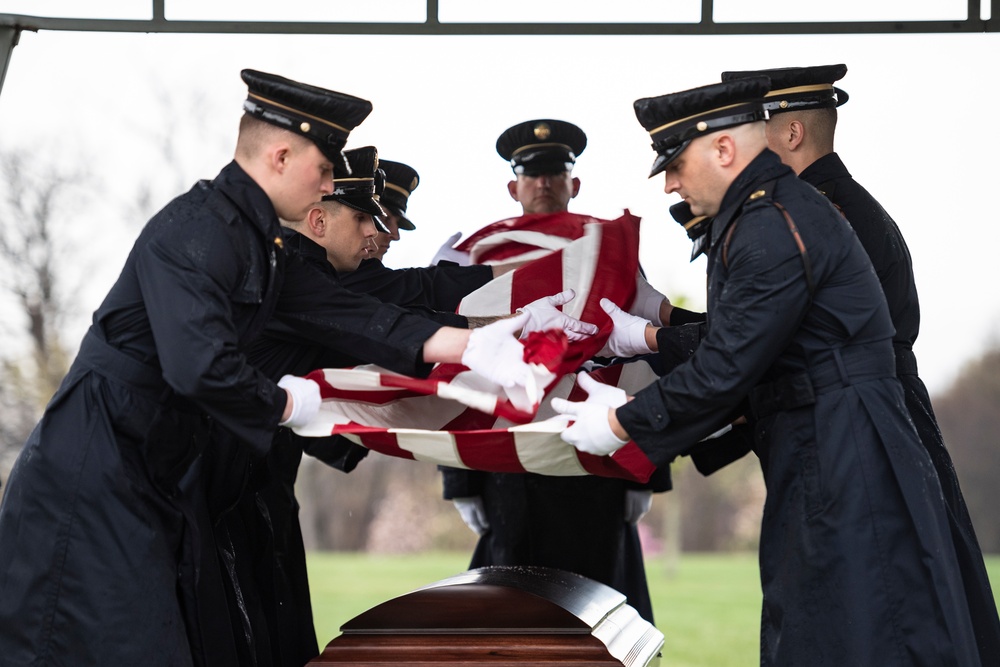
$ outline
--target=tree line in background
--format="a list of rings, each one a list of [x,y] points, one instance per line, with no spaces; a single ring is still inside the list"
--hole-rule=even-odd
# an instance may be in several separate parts
[[[75,308],[88,263],[96,261],[101,243],[88,245],[94,256],[87,258],[71,232],[87,190],[78,173],[56,170],[28,152],[0,150],[0,261],[0,303],[6,312],[0,324],[0,485],[5,483],[19,450],[68,368],[76,341],[64,340],[67,321],[80,315]],[[434,466],[372,454],[348,475],[306,457],[300,469],[297,490],[306,548],[343,551],[398,552],[457,549],[471,551],[477,537],[462,523],[450,502],[441,499],[441,476]],[[644,548],[648,553],[755,549],[764,494],[763,482],[753,454],[705,479],[683,458],[673,464],[674,491],[659,495],[641,525]],[[1000,461],[994,445],[1000,422],[1000,344],[997,340],[980,358],[966,364],[951,387],[932,400],[947,444],[950,451],[984,552],[1000,554],[1000,525],[993,520],[993,509],[1000,504]],[[150,190],[143,189],[125,213],[145,219],[152,213]]]

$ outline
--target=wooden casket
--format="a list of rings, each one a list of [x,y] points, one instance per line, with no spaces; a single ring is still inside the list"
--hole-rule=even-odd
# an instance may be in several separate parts
[[[310,665],[408,665],[412,666],[453,665],[547,665],[564,667],[629,666],[657,665],[664,636],[626,603],[625,596],[610,587],[584,577],[564,571],[538,567],[484,567],[451,577],[375,606],[342,625],[341,632]]]

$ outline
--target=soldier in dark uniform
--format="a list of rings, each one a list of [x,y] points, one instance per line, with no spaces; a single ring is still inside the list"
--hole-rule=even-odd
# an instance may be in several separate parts
[[[905,240],[894,220],[868,191],[854,180],[834,148],[837,109],[847,101],[848,95],[834,84],[846,75],[846,64],[772,69],[755,72],[723,72],[722,81],[762,74],[771,78],[772,88],[763,102],[768,113],[767,134],[769,147],[805,181],[818,189],[845,215],[871,260],[886,298],[895,331],[893,342],[896,360],[896,373],[903,387],[907,410],[936,469],[948,508],[971,614],[984,664],[1000,656],[1000,621],[981,551],[951,458],[945,446],[926,388],[918,374],[913,348],[919,329],[920,312],[911,259]]]
[[[557,568],[580,574],[610,586],[627,595],[628,603],[652,623],[653,613],[644,570],[643,557],[636,524],[651,505],[651,492],[669,489],[669,479],[658,478],[656,483],[642,487],[621,480],[591,476],[558,478],[532,474],[498,474],[443,468],[444,498],[452,500],[468,526],[480,536],[469,566],[510,565],[531,565]],[[497,140],[497,152],[511,164],[516,179],[508,183],[508,192],[526,214],[564,212],[580,187],[580,180],[572,175],[572,167],[586,146],[586,134],[575,125],[561,120],[544,119],[522,122],[506,130]]]
[[[298,516],[299,504],[293,491],[303,451],[345,472],[350,472],[370,451],[341,437],[303,438],[289,429],[279,429],[264,459],[220,456],[218,464],[234,489],[213,520],[218,560],[226,564],[220,585],[227,595],[228,624],[216,621],[213,628],[219,647],[211,662],[293,667],[305,664],[319,653],[312,612],[305,552]],[[318,272],[332,287],[338,280],[337,268],[355,269],[378,231],[385,231],[379,218],[386,213],[378,203],[384,181],[379,180],[377,152],[373,146],[344,152],[351,171],[334,170],[333,192],[311,206],[303,219],[295,223],[285,222],[281,232],[287,254]],[[277,315],[247,351],[249,362],[268,377],[279,378],[286,374],[302,376],[317,368],[352,366],[358,359],[339,347],[319,345],[300,335],[298,325]],[[379,353],[367,344],[351,347],[351,351],[363,357],[377,357]],[[459,316],[443,324],[466,327]],[[234,467],[243,471],[232,485]]]
[[[767,487],[760,544],[762,590],[761,665],[980,665],[979,657],[940,485],[931,461],[904,409],[902,387],[896,377],[890,314],[870,262],[856,235],[836,209],[768,150],[761,99],[770,87],[766,76],[721,83],[635,102],[636,117],[651,136],[657,156],[651,174],[665,173],[665,192],[679,192],[695,215],[709,216],[707,332],[690,359],[630,400],[608,386],[577,403],[553,401],[553,407],[573,419],[563,438],[585,452],[607,454],[631,439],[658,465],[690,451],[696,442],[731,419],[749,395],[756,450]],[[656,347],[656,327],[645,327],[648,346]]]
[[[313,200],[331,191],[332,164],[343,161],[341,151],[349,131],[370,113],[370,102],[248,70],[242,75],[251,89],[234,159],[213,181],[204,181],[169,204],[144,228],[117,282],[96,314],[71,370],[26,444],[12,473],[0,515],[0,655],[18,664],[130,664],[153,660],[162,665],[191,665],[197,661],[190,606],[195,574],[190,553],[190,501],[180,490],[181,480],[205,443],[212,424],[237,434],[252,446],[266,450],[278,423],[290,414],[286,392],[244,362],[241,346],[258,334],[275,307],[284,270],[277,215],[301,216]],[[278,130],[267,117],[276,103],[286,107],[286,129]]]
[[[419,184],[419,176],[413,168],[403,163],[380,159],[379,166],[385,177],[385,189],[379,202],[385,211],[382,221],[385,231],[381,231],[375,236],[374,248],[371,254],[372,258],[382,261],[392,242],[400,239],[399,230],[413,231],[417,227],[405,215],[409,197]]]
[[[285,256],[278,219],[301,219],[314,201],[331,192],[333,167],[345,164],[341,151],[351,130],[372,111],[368,101],[251,70],[241,73],[249,89],[234,159],[214,180],[202,182],[167,205],[143,229],[119,278],[98,310],[72,367],[25,446],[11,474],[0,514],[0,656],[20,664],[136,664],[152,660],[163,665],[224,664],[211,660],[213,637],[202,633],[216,620],[198,617],[206,596],[218,595],[212,569],[202,569],[205,544],[211,544],[210,507],[217,504],[201,466],[215,461],[214,448],[236,440],[244,452],[267,452],[278,425],[306,423],[319,405],[319,391],[313,382],[289,375],[277,383],[246,362],[246,349],[273,315],[281,313],[313,341],[336,339],[347,345],[379,338],[383,363],[417,371],[435,361],[460,361],[487,374],[496,363],[495,342],[508,347],[508,363],[519,369],[520,347],[511,335],[474,340],[468,331],[444,326],[344,290],[306,301],[317,274],[304,263]],[[498,381],[520,383],[531,370],[526,367]]]
[[[227,637],[226,645],[233,646],[240,664],[291,667],[303,664],[318,654],[310,600],[307,570],[294,487],[303,452],[347,473],[370,451],[342,437],[301,438],[288,429],[279,429],[265,458],[243,463],[244,477],[236,476],[237,502],[224,504],[220,519],[214,520],[219,560],[226,564],[223,582],[229,601],[229,627],[215,628],[215,637]],[[335,173],[334,192],[312,206],[300,222],[284,222],[283,239],[288,255],[313,269],[318,275],[311,285],[315,300],[324,301],[323,291],[337,292],[342,289],[341,277],[359,268],[377,231],[386,232],[382,222],[387,212],[380,202],[386,184],[374,146],[344,151],[352,171]],[[305,374],[317,368],[346,367],[387,358],[378,339],[343,345],[335,340],[322,345],[304,335],[296,317],[299,309],[277,312],[247,352],[250,363],[270,377]],[[464,316],[417,305],[405,310],[434,322],[467,329],[471,324]],[[232,487],[232,469],[237,468],[235,455],[220,459]],[[304,303],[299,307],[308,312],[312,307]],[[529,315],[526,330],[534,326]],[[427,372],[429,366],[411,372]]]
[[[415,230],[415,225],[406,215],[409,197],[419,184],[419,174],[409,165],[380,159],[379,167],[385,174],[385,190],[378,201],[386,213],[381,219],[388,231],[375,235],[376,249],[369,258],[364,259],[356,269],[339,272],[341,283],[350,289],[368,294],[387,302],[407,307],[454,313],[463,297],[495,278],[492,267],[483,265],[461,266],[448,261],[429,267],[390,269],[381,262],[391,240],[398,240],[398,229]]]

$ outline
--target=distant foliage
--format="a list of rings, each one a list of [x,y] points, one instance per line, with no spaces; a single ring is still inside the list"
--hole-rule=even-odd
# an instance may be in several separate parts
[[[950,451],[983,552],[1000,553],[1000,523],[996,518],[996,511],[1000,504],[1000,448],[997,443],[1000,438],[1000,343],[993,345],[981,358],[967,364],[951,388],[932,400],[947,447]]]
[[[4,311],[0,334],[3,344],[0,348],[0,483],[5,481],[15,458],[42,408],[54,392],[68,368],[68,355],[61,335],[67,319],[74,311],[76,287],[73,282],[75,248],[73,224],[79,219],[74,213],[86,199],[82,177],[59,164],[58,157],[42,151],[0,150],[0,261],[5,269],[0,274],[0,298]]]

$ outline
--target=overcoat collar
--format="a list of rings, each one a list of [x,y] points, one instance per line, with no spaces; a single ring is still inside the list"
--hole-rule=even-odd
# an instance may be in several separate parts
[[[791,172],[790,168],[782,163],[776,153],[766,148],[746,166],[729,187],[723,199],[719,212],[714,218],[710,231],[710,247],[714,247],[722,237],[730,224],[740,216],[743,206],[760,185]]]

